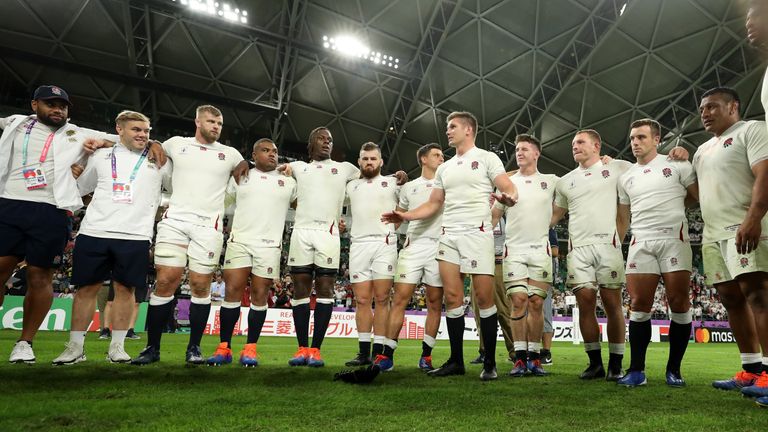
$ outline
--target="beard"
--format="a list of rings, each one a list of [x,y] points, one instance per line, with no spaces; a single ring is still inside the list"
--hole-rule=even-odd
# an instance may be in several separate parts
[[[377,168],[365,168],[361,170],[361,172],[364,178],[371,179],[376,177],[380,174],[381,170],[381,166]]]
[[[203,138],[210,143],[216,142],[219,137],[219,135],[212,132],[201,129],[200,133]]]
[[[36,113],[38,121],[43,124],[47,126],[60,128],[66,124],[67,120],[66,116],[59,121],[55,121],[46,115],[40,113]]]

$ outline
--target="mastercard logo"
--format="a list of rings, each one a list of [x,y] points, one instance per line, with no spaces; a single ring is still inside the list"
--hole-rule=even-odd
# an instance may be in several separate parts
[[[709,343],[711,338],[709,330],[705,328],[698,328],[695,332],[695,341],[698,343]]]

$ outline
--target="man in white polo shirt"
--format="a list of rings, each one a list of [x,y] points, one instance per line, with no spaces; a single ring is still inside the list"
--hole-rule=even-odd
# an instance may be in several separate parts
[[[431,376],[463,375],[465,371],[463,354],[464,310],[463,304],[464,292],[462,274],[472,274],[473,285],[480,310],[481,333],[484,339],[485,357],[480,379],[485,381],[497,378],[495,355],[497,328],[497,313],[493,295],[495,263],[493,232],[491,221],[490,197],[492,196],[506,205],[513,206],[517,198],[516,188],[504,171],[504,167],[499,157],[492,153],[476,147],[477,119],[469,112],[453,112],[448,116],[446,133],[450,145],[456,148],[456,156],[443,164],[437,169],[435,185],[428,201],[417,208],[404,212],[394,211],[382,215],[383,220],[396,223],[431,218],[443,208],[442,232],[437,257],[444,289],[446,308],[446,319],[451,349],[451,357],[439,368],[427,373]],[[495,186],[500,190],[500,194],[493,193]]]
[[[247,164],[238,150],[218,142],[223,124],[223,117],[220,110],[210,104],[197,107],[195,120],[196,128],[195,137],[173,137],[163,143],[163,150],[173,162],[172,191],[169,207],[158,225],[154,258],[157,276],[148,311],[148,344],[139,356],[133,359],[132,364],[143,365],[158,361],[160,357],[160,343],[163,327],[172,312],[174,293],[181,283],[185,268],[188,263],[191,292],[190,319],[190,336],[186,352],[186,363],[202,365],[205,361],[200,350],[200,343],[211,309],[210,288],[213,273],[218,265],[221,249],[223,245],[222,224],[225,193],[232,171]]]
[[[146,291],[149,251],[154,229],[154,219],[160,199],[162,181],[170,179],[170,163],[161,168],[147,160],[150,121],[144,114],[124,110],[116,117],[116,129],[120,139],[112,148],[100,148],[93,154],[77,182],[82,196],[94,192],[77,236],[73,253],[73,269],[71,282],[78,287],[73,303],[70,339],[64,352],[52,361],[54,365],[74,364],[86,360],[84,345],[87,328],[92,318],[97,295],[104,280],[112,279],[114,287],[114,299],[111,310],[112,334],[107,360],[119,363],[130,362],[130,357],[123,348],[133,311],[135,290]]]
[[[580,311],[579,324],[589,362],[588,368],[580,375],[580,379],[593,379],[605,377],[608,381],[617,381],[622,375],[622,362],[625,345],[625,325],[622,307],[621,289],[624,282],[624,264],[621,249],[622,239],[617,231],[617,183],[619,178],[632,164],[626,161],[616,160],[605,163],[600,159],[601,137],[595,130],[587,129],[576,132],[572,144],[573,158],[580,165],[558,181],[551,225],[554,226],[568,211],[570,215],[568,226],[569,234],[568,273],[567,284],[575,294]],[[607,375],[602,361],[599,328],[596,316],[596,307],[598,290],[608,319],[609,363]]]
[[[509,177],[518,190],[519,203],[512,207],[495,204],[493,211],[493,226],[506,214],[506,237],[503,260],[503,278],[507,296],[511,298],[513,313],[511,318],[515,353],[515,365],[508,375],[520,378],[530,372],[534,377],[547,375],[541,365],[541,342],[544,323],[543,303],[551,287],[552,273],[552,259],[549,242],[549,224],[552,212],[552,204],[557,183],[559,179],[556,175],[542,174],[538,171],[538,160],[541,154],[541,144],[535,136],[522,134],[515,138],[515,156],[520,171]]]
[[[277,172],[277,148],[272,140],[264,138],[257,141],[253,147],[252,157],[255,165],[238,186],[232,179],[227,194],[234,195],[236,205],[232,227],[226,250],[224,268],[225,294],[220,311],[220,343],[206,363],[216,366],[232,362],[231,338],[236,324],[240,316],[241,299],[250,277],[250,293],[251,303],[247,318],[248,324],[247,342],[240,354],[239,363],[245,367],[258,366],[257,342],[267,315],[267,296],[275,280],[281,276],[280,265],[283,232],[288,209],[296,200],[296,181]]]
[[[349,271],[351,284],[356,300],[355,318],[359,337],[359,353],[348,365],[365,365],[370,352],[374,358],[373,363],[378,365],[383,372],[393,369],[392,356],[397,345],[396,341],[387,337],[387,327],[390,296],[397,258],[397,237],[394,224],[384,223],[380,220],[381,214],[396,208],[400,189],[394,178],[381,176],[383,161],[380,148],[375,143],[369,142],[362,145],[358,162],[363,177],[350,181],[346,187],[346,194],[349,200],[352,219]],[[371,331],[374,330],[373,350],[370,351]],[[375,316],[372,306],[372,299],[376,303]]]
[[[692,317],[690,309],[690,275],[692,267],[692,254],[689,240],[685,203],[687,195],[692,202],[698,195],[693,168],[688,161],[669,161],[666,155],[658,154],[657,149],[661,139],[661,129],[659,123],[650,119],[641,119],[632,123],[630,134],[631,151],[638,161],[619,179],[619,221],[629,221],[631,212],[631,229],[632,233],[626,267],[627,290],[631,296],[629,334],[631,353],[631,363],[626,375],[618,381],[619,385],[634,387],[646,384],[645,359],[652,332],[651,315],[655,295],[659,280],[663,279],[671,317],[669,332],[669,354],[666,369],[666,384],[673,387],[685,387],[680,368],[690,338]],[[619,234],[623,236],[626,226],[619,226]]]

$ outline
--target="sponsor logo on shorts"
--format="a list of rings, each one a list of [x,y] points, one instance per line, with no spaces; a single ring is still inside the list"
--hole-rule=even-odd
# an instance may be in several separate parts
[[[544,278],[548,277],[548,273],[547,271],[543,271],[542,273],[542,277],[546,277]]]
[[[273,268],[272,267],[268,267],[267,269],[267,273],[270,274],[274,273],[273,272]]]
[[[225,153],[221,152],[219,153],[218,154],[218,159],[223,161],[224,160],[226,159]]]
[[[547,190],[548,188],[548,184],[545,182],[541,182],[540,185],[542,190]]]
[[[618,277],[618,273],[615,271],[611,271],[611,277],[612,279],[616,279]]]
[[[388,265],[387,270],[387,271],[391,271],[393,270],[393,266],[392,265]]]
[[[662,170],[662,174],[667,178],[671,177],[672,173],[671,169],[669,168],[665,168]]]
[[[225,264],[230,264],[231,262],[231,260],[225,260]]]
[[[278,182],[278,186],[283,187],[285,186],[285,182],[283,180],[279,179]]]
[[[215,252],[209,251],[208,254],[208,258],[211,259],[213,258],[215,254],[213,253]]]
[[[442,256],[445,255],[445,251],[443,250],[439,250],[438,253],[438,255]]]
[[[336,175],[338,174],[338,172],[337,168],[331,168],[331,174]],[[321,167],[320,165],[319,167]]]
[[[477,161],[473,161],[471,164],[471,169],[473,170],[477,170],[479,166],[479,163]]]
[[[723,278],[722,274],[720,272],[716,272],[715,275],[715,279],[718,280],[722,280]],[[706,280],[706,277],[705,278]]]
[[[673,266],[677,266],[678,264],[678,259],[675,257],[671,257],[670,260],[670,264]]]
[[[289,258],[289,262],[295,262],[295,258]]]
[[[514,276],[514,272],[509,272],[508,271],[507,276],[511,277]]]
[[[632,262],[633,263],[629,263],[628,267],[633,270],[637,268],[636,263]]]
[[[408,276],[404,273],[402,273],[398,276],[401,278],[405,278]]]
[[[610,175],[610,171],[608,170],[603,170],[602,169],[601,174],[603,177],[604,178],[608,178]]]
[[[332,264],[333,261],[332,258],[328,257],[330,258],[327,258],[327,264]]]
[[[354,274],[352,277],[353,279],[357,279],[359,278],[358,274]]]
[[[573,274],[569,274],[568,277],[568,279],[575,279],[575,275]]]
[[[476,260],[472,260],[471,263],[470,262],[472,268],[476,268],[477,266],[477,262]]]
[[[723,148],[727,148],[731,146],[733,142],[733,138],[729,138],[723,142]]]
[[[749,259],[745,257],[741,257],[739,261],[740,266],[743,268],[747,267],[749,264]]]

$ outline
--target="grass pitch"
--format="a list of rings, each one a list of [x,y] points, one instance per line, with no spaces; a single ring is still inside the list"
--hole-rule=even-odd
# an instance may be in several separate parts
[[[604,381],[584,382],[576,378],[587,362],[582,347],[560,342],[553,347],[554,365],[546,367],[551,376],[540,378],[510,378],[506,374],[512,366],[498,355],[499,381],[484,383],[479,381],[480,366],[468,364],[466,377],[429,378],[416,368],[421,344],[416,341],[402,341],[397,351],[394,372],[380,375],[371,386],[355,386],[332,381],[332,377],[357,350],[355,339],[327,339],[323,348],[326,368],[287,367],[287,361],[296,348],[294,338],[262,338],[259,345],[261,367],[245,369],[233,364],[225,367],[186,367],[183,361],[187,335],[164,335],[161,363],[144,367],[110,364],[103,360],[109,344],[90,333],[86,343],[87,362],[71,366],[54,367],[49,362],[61,352],[69,334],[61,332],[40,332],[35,342],[37,365],[10,365],[6,360],[18,332],[2,329],[0,339],[0,431],[58,430],[73,431],[179,431],[346,430],[357,431],[510,430],[543,431],[589,430],[674,431],[763,431],[768,423],[768,412],[736,393],[713,390],[710,381],[731,376],[740,365],[735,344],[691,344],[682,368],[689,387],[675,390],[663,384],[667,347],[664,342],[650,345],[648,357],[648,386],[629,390]],[[433,355],[437,367],[448,355],[448,341],[439,341]],[[146,340],[126,341],[128,354],[135,355],[143,348]],[[203,355],[211,354],[219,338],[204,336]],[[465,343],[467,361],[476,354],[476,342]],[[235,363],[245,337],[234,337]]]

